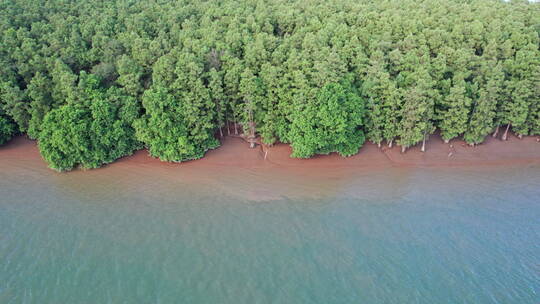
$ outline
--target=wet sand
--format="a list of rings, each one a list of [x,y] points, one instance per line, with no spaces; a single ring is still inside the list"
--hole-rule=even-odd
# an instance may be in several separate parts
[[[540,136],[531,136],[520,139],[511,135],[507,141],[489,137],[484,144],[473,147],[466,145],[462,140],[454,140],[446,144],[435,134],[426,144],[426,152],[421,152],[419,145],[411,148],[405,153],[401,153],[399,147],[389,148],[383,145],[380,149],[369,141],[363,146],[358,154],[346,158],[334,153],[327,155],[318,155],[308,159],[296,159],[289,156],[293,150],[286,144],[278,144],[271,147],[258,147],[250,149],[247,143],[239,138],[226,137],[221,140],[222,144],[219,148],[207,152],[204,158],[180,163],[167,163],[151,157],[146,150],[136,151],[134,155],[125,157],[94,171],[101,171],[116,167],[151,166],[156,168],[201,169],[245,168],[263,169],[278,168],[283,170],[340,169],[347,169],[356,170],[360,168],[374,169],[389,167],[449,167],[510,165],[536,163],[540,162]],[[40,155],[35,141],[30,140],[23,136],[19,136],[0,148],[0,164],[5,165],[13,161],[17,162],[22,161],[26,164],[32,164],[38,167],[47,167]]]
[[[390,170],[387,178],[406,181],[418,168],[432,168],[439,170],[454,168],[461,170],[476,170],[496,168],[507,166],[540,165],[540,142],[538,137],[526,137],[522,139],[512,136],[506,142],[489,137],[484,144],[473,147],[467,146],[463,141],[455,140],[446,145],[438,136],[432,136],[427,145],[427,151],[423,153],[418,146],[409,149],[406,153],[402,154],[399,147],[379,149],[375,144],[366,143],[357,155],[345,158],[335,154],[316,156],[310,159],[290,159],[291,147],[281,143],[267,149],[265,160],[265,149],[259,146],[250,150],[249,144],[239,138],[227,137],[223,139],[221,147],[208,152],[203,159],[179,163],[168,163],[149,156],[146,150],[137,151],[134,155],[125,157],[101,168],[92,170],[76,170],[62,174],[49,169],[39,153],[36,142],[20,136],[0,148],[0,169],[18,176],[25,175],[55,180],[60,188],[73,193],[92,195],[92,188],[108,185],[124,190],[134,189],[143,184],[153,183],[164,193],[177,187],[202,194],[220,193],[257,201],[279,199],[285,197],[319,197],[339,194],[347,188],[347,184],[354,176],[382,174]],[[387,191],[381,186],[374,184],[368,186],[373,191]],[[358,195],[363,195],[364,188]]]

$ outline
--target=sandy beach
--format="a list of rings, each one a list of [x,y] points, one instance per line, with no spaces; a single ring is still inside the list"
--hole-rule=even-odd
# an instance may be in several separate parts
[[[292,150],[288,144],[278,144],[271,147],[258,147],[251,149],[248,144],[239,138],[225,137],[221,140],[222,144],[219,148],[207,152],[206,156],[202,159],[179,163],[172,163],[164,162],[150,156],[146,150],[137,151],[134,155],[125,157],[94,171],[101,171],[116,167],[151,166],[157,169],[173,168],[180,169],[205,169],[229,167],[261,169],[300,170],[315,170],[326,169],[330,170],[345,169],[356,170],[360,168],[371,169],[390,167],[449,167],[472,166],[493,166],[523,164],[540,162],[540,138],[535,136],[525,137],[521,139],[511,135],[506,142],[489,136],[483,144],[473,147],[467,145],[461,140],[454,140],[447,144],[443,141],[435,134],[426,144],[426,152],[421,152],[419,146],[410,148],[406,153],[401,153],[399,147],[388,148],[384,145],[380,148],[368,141],[355,156],[344,158],[335,153],[328,155],[319,155],[309,159],[296,159],[289,156]],[[39,168],[47,166],[41,157],[36,142],[28,139],[23,136],[19,136],[0,148],[0,164],[5,166],[10,163],[24,160],[25,164],[31,164]]]
[[[512,136],[506,141],[489,137],[484,144],[473,147],[467,146],[462,140],[455,140],[446,145],[438,136],[432,136],[428,142],[426,152],[421,152],[419,146],[410,149],[402,155],[399,147],[379,147],[367,142],[355,156],[344,158],[336,154],[322,155],[309,159],[290,159],[291,147],[285,144],[280,144],[264,149],[260,146],[250,149],[248,143],[239,138],[225,137],[220,147],[210,151],[202,159],[180,163],[163,162],[148,155],[146,150],[137,151],[134,155],[125,157],[101,168],[90,170],[77,170],[61,173],[49,169],[40,155],[36,142],[20,136],[0,148],[0,168],[16,175],[42,175],[56,180],[67,191],[86,191],[94,184],[109,183],[127,189],[138,187],[141,182],[145,183],[187,185],[194,191],[201,193],[219,192],[251,200],[260,201],[278,199],[284,196],[293,197],[320,197],[339,193],[353,176],[381,174],[388,170],[393,170],[392,177],[406,179],[418,169],[425,168],[440,170],[452,169],[465,170],[487,170],[513,166],[534,165],[540,164],[540,143],[537,137],[526,137],[522,139]],[[372,185],[374,191],[385,191],[383,185]]]

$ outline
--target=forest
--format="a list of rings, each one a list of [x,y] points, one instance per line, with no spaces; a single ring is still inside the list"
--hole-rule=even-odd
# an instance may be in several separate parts
[[[292,157],[304,158],[336,152],[345,157],[356,154],[366,140],[378,145],[399,146],[404,153],[408,147],[424,144],[435,131],[447,142],[458,137],[472,146],[482,143],[488,135],[505,139],[510,131],[519,136],[540,135],[540,4],[525,1],[469,0],[331,0],[241,0],[204,1],[184,0],[104,0],[2,0],[0,6],[0,145],[19,133],[37,141],[40,152],[50,168],[61,171],[77,168],[96,168],[143,148],[162,161],[180,162],[204,157],[206,151],[218,147],[223,136],[238,134],[259,138],[266,146],[280,142],[292,145]]]

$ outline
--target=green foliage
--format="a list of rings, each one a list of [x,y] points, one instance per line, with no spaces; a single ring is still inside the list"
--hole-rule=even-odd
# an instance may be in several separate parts
[[[43,117],[53,108],[53,100],[51,94],[51,80],[38,72],[31,80],[27,89],[27,93],[31,101],[29,110],[30,118],[27,132],[30,138],[37,139],[42,126]]]
[[[480,89],[478,97],[475,102],[467,130],[464,135],[465,141],[470,144],[477,144],[483,142],[484,138],[493,130],[495,122],[497,107],[501,100],[501,87],[504,76],[501,65],[499,64],[495,66],[488,65],[489,70],[486,74],[486,85]]]
[[[540,135],[540,100],[538,99],[531,104],[531,108],[529,112],[529,116],[528,121],[530,128],[530,135]]]
[[[403,96],[403,105],[401,111],[401,120],[399,128],[399,138],[398,143],[405,149],[418,143],[423,140],[434,131],[433,119],[434,111],[434,92],[432,79],[424,69],[422,69],[410,75],[416,79],[416,83],[404,91]]]
[[[538,91],[540,58],[540,52],[537,47],[538,41],[536,45],[528,44],[516,52],[514,57],[508,59],[505,63],[507,67],[507,72],[511,73],[512,77],[505,80],[505,90],[508,100],[502,104],[502,116],[501,123],[510,124],[515,132],[520,135],[527,135],[531,126],[526,120],[529,115],[529,111],[539,99]]]
[[[57,104],[63,104],[68,102],[68,101],[76,99],[77,92],[75,92],[78,78],[66,64],[59,60],[55,62],[53,70],[51,72],[53,86],[51,94],[52,100]]]
[[[6,82],[0,83],[0,103],[1,107],[8,116],[18,125],[18,129],[24,132],[28,129],[28,125],[30,120],[29,105],[27,101],[25,92],[17,86],[10,82]]]
[[[263,109],[258,112],[262,112],[260,120],[260,125],[257,126],[257,130],[261,136],[262,140],[265,144],[274,144],[278,139],[278,129],[282,126],[286,124],[284,116],[281,112],[278,101],[280,100],[279,96],[280,90],[280,69],[265,62],[261,68],[260,74],[260,78],[264,92],[263,94],[265,97],[261,99],[260,107]]]
[[[298,104],[294,114],[290,133],[291,143],[293,150],[292,157],[307,158],[317,154],[328,154],[332,152],[337,152],[343,156],[350,156],[357,153],[359,149],[363,144],[365,139],[362,129],[364,112],[364,103],[350,83],[346,82],[342,84],[335,83],[327,84],[317,92],[315,99],[307,104]]]
[[[209,73],[209,82],[208,86],[212,102],[213,102],[215,106],[216,120],[215,122],[220,131],[220,135],[223,136],[223,131],[222,129],[226,122],[226,116],[225,114],[227,105],[226,102],[226,97],[224,91],[222,74],[214,68],[212,68]]]
[[[366,138],[377,144],[397,142],[404,149],[426,140],[437,128],[445,140],[462,137],[470,144],[479,144],[491,132],[503,125],[519,135],[540,134],[540,97],[539,4],[520,1],[477,0],[473,1],[414,0],[392,1],[341,0],[285,1],[139,1],[95,0],[72,2],[10,0],[0,4],[0,102],[3,125],[39,140],[44,156],[53,167],[62,170],[79,166],[92,168],[133,151],[140,141],[149,148],[152,155],[168,161],[181,161],[202,157],[207,150],[218,146],[217,135],[243,132],[268,144],[277,142],[292,143],[297,158],[336,151],[345,156],[355,153]],[[110,132],[94,125],[109,127]]]
[[[16,131],[16,125],[7,117],[0,112],[0,145],[4,144],[5,143],[12,138]]]
[[[393,141],[398,134],[398,124],[400,116],[399,112],[401,105],[397,95],[397,90],[395,82],[385,68],[384,55],[381,51],[376,51],[372,56],[362,87],[364,95],[367,100],[367,117],[366,128],[368,133],[367,136],[369,140],[380,145],[383,139],[389,142]]]
[[[141,81],[143,74],[143,69],[139,64],[129,57],[124,55],[117,61],[117,69],[119,76],[117,80],[116,80],[119,85],[124,88],[126,92],[133,96],[138,96],[143,89]]]
[[[189,119],[186,116],[190,107],[189,101],[175,96],[162,87],[156,87],[146,91],[143,97],[143,105],[146,111],[145,115],[135,123],[137,138],[146,144],[151,155],[165,161],[171,161],[178,162],[201,158],[207,150],[215,148],[219,145],[218,141],[213,136],[212,124],[199,125],[205,120],[202,116],[200,121]]]
[[[67,104],[49,112],[44,118],[39,143],[40,152],[51,168],[59,171],[70,170],[78,166],[87,169],[100,167],[101,165],[109,163],[123,156],[132,154],[135,150],[140,148],[141,144],[135,139],[135,132],[131,125],[138,116],[139,106],[133,98],[124,95],[117,89],[111,89],[105,92],[93,92],[92,99]]]
[[[449,93],[444,99],[443,105],[444,103],[445,108],[441,115],[440,120],[439,127],[441,131],[441,135],[444,140],[448,141],[464,133],[466,130],[468,123],[469,113],[471,105],[471,100],[468,96],[466,87],[466,83],[462,74],[459,73],[453,76],[452,84],[453,83]]]

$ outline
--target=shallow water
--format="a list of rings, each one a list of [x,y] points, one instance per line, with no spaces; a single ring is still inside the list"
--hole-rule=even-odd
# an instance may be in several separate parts
[[[396,168],[348,175],[344,178],[306,180],[245,169],[211,178],[199,185],[154,172],[150,168],[110,169],[64,174],[19,165],[0,170],[0,303],[387,303],[540,303],[540,165],[514,167],[443,169]]]

